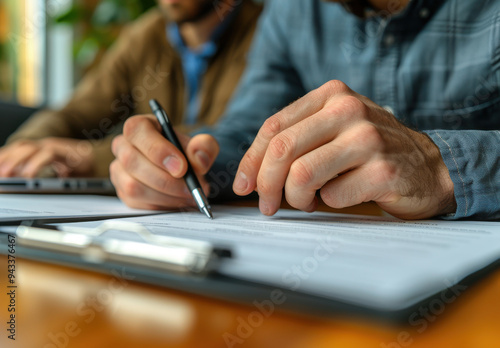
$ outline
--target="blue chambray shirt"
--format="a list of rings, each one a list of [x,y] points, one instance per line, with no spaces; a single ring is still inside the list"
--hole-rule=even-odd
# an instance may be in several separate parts
[[[239,161],[265,119],[283,107],[310,91],[333,79],[341,80],[354,90],[390,110],[404,123],[427,133],[439,148],[454,185],[457,210],[450,218],[500,219],[500,213],[500,59],[500,1],[486,0],[413,0],[403,12],[388,19],[375,17],[364,20],[349,14],[339,5],[315,0],[272,0],[268,4],[259,25],[246,72],[226,115],[214,129],[208,130],[220,141],[221,153],[208,177],[214,184],[215,192],[230,192],[231,184],[216,186],[224,175],[234,175]]]
[[[208,66],[210,59],[214,56],[217,51],[217,45],[214,39],[212,39],[202,45],[196,50],[190,49],[184,42],[181,36],[179,28],[176,23],[170,23],[167,27],[167,35],[170,42],[180,56],[182,64],[184,78],[186,82],[187,102],[184,120],[185,124],[194,124],[197,118],[199,107],[199,90],[202,76],[205,72]]]

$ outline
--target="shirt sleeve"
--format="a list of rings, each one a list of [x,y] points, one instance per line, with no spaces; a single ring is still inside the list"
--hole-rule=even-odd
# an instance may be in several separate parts
[[[226,199],[236,197],[232,192],[232,184],[239,162],[250,145],[264,121],[283,107],[303,95],[305,91],[298,75],[292,64],[288,50],[288,38],[285,30],[289,5],[286,1],[275,0],[266,4],[264,13],[261,17],[250,53],[247,67],[237,91],[229,104],[224,117],[212,128],[203,128],[195,133],[210,133],[218,140],[220,147],[220,152],[211,170],[206,176],[211,185],[211,196]]]
[[[500,219],[500,157],[497,152],[500,147],[500,131],[460,130],[432,130],[426,132],[439,148],[444,161],[454,185],[454,193],[457,205],[456,213],[443,217],[447,219],[471,218],[483,220],[495,220]]]

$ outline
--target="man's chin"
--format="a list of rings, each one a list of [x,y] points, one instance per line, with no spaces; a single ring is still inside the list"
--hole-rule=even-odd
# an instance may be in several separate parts
[[[214,12],[215,8],[211,0],[206,0],[200,4],[198,8],[190,9],[183,6],[182,2],[178,2],[174,0],[170,3],[169,0],[165,0],[165,2],[159,1],[160,8],[164,14],[169,20],[178,24],[189,22],[196,22],[202,20],[209,15]]]
[[[170,21],[178,23],[184,22],[188,20],[188,16],[186,16],[183,12],[181,5],[177,4],[170,5],[166,5],[162,4],[160,7],[161,11]]]

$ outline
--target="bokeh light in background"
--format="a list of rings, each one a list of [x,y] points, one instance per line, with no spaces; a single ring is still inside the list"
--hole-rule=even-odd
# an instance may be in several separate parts
[[[123,26],[136,18],[156,4],[156,0],[0,0],[0,101],[32,107],[46,106],[59,107],[65,102],[71,93],[72,88],[85,72],[97,65],[103,53],[115,40]]]

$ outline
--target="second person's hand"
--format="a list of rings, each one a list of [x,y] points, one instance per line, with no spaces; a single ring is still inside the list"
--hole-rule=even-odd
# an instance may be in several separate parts
[[[50,167],[58,177],[77,176],[92,176],[94,172],[94,156],[91,143],[86,140],[52,137],[35,140],[26,139],[19,140],[0,148],[0,177],[24,177],[31,178],[40,175],[46,167]]]
[[[334,208],[341,208],[369,201],[375,201],[382,209],[398,217],[408,219],[424,218],[455,212],[454,186],[438,148],[428,136],[406,127],[390,113],[367,98],[356,93],[340,81],[330,81],[303,97],[268,119],[261,128],[257,136],[240,163],[233,187],[236,194],[246,195],[255,190],[259,193],[259,206],[263,214],[272,215],[279,209],[283,188],[287,202],[293,207],[306,211],[314,211],[318,203],[316,195],[318,189],[323,202]]]

